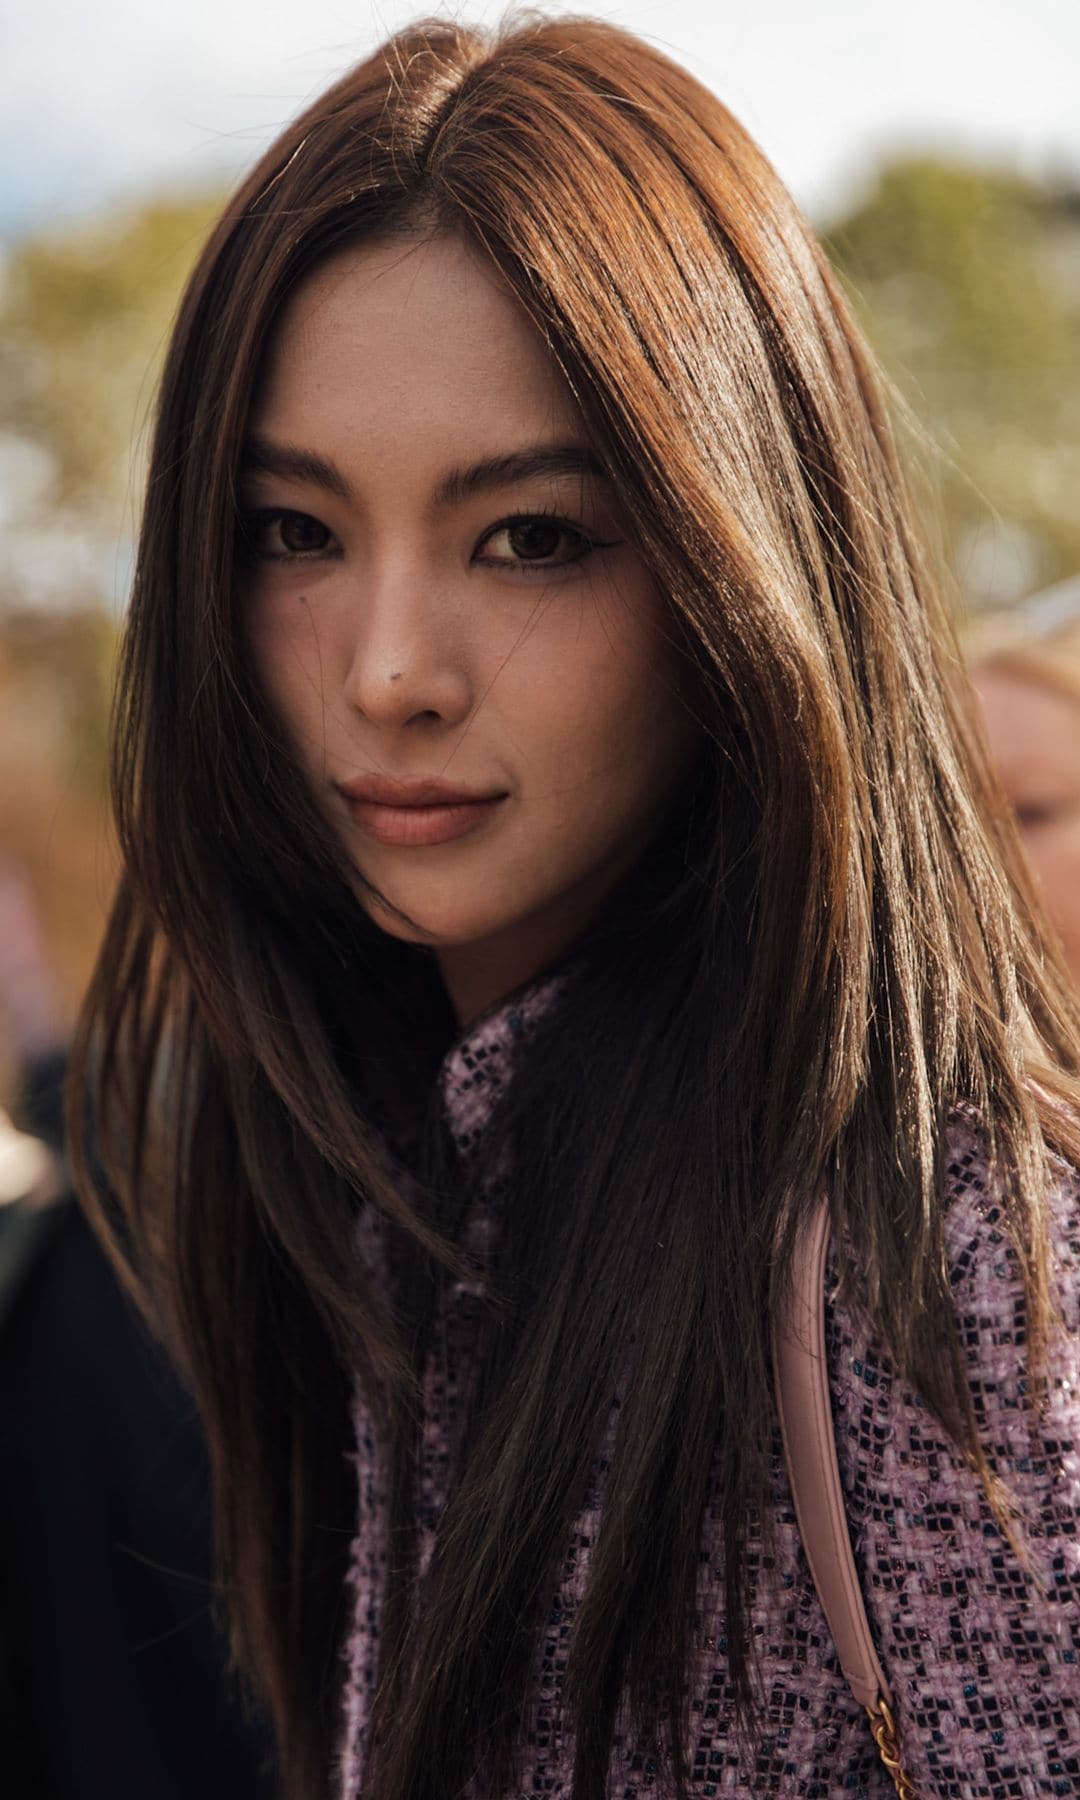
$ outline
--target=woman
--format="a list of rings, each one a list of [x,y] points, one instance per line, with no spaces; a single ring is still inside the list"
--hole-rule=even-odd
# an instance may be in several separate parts
[[[1076,617],[1080,593],[1063,593],[1074,614],[1041,630],[1027,607],[1015,619],[990,622],[972,639],[971,668],[995,765],[1015,811],[1027,854],[1040,884],[1044,903],[1061,940],[1073,979],[1080,984],[1080,622]]]
[[[108,1183],[82,1182],[133,1282],[162,1318],[199,1398],[214,1456],[219,1554],[238,1655],[273,1707],[289,1796],[846,1794],[891,1786],[843,1680],[795,1531],[776,1435],[767,1339],[800,1222],[825,1186],[833,1215],[829,1348],[851,1530],[916,1776],[932,1794],[1043,1791],[1080,1753],[1067,1601],[1075,1598],[1075,1339],[1075,1272],[1077,1015],[983,764],[906,499],[877,379],[820,252],[769,166],[720,104],[653,49],[602,23],[553,20],[494,36],[435,24],[399,34],[288,129],[226,208],[183,301],[164,375],[119,710],[115,793],[127,867],[81,1033]]]

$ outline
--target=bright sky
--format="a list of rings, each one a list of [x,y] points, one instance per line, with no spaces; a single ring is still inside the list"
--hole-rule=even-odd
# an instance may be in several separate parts
[[[624,24],[659,43],[709,83],[750,127],[802,202],[819,217],[843,201],[883,151],[908,142],[971,150],[1040,173],[1064,170],[1080,177],[1080,0],[611,0],[568,6],[556,0],[547,11],[588,11]],[[4,0],[0,43],[0,240],[69,215],[96,211],[116,196],[164,182],[183,186],[234,173],[248,164],[306,99],[395,27],[426,10],[490,20],[503,12],[498,4],[412,6],[393,0],[156,0]]]

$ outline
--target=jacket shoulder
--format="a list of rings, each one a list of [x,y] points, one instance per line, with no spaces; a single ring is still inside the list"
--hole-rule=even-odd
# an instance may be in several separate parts
[[[969,1357],[976,1367],[988,1359],[994,1363],[996,1348],[1021,1349],[1027,1341],[1022,1271],[1008,1228],[1004,1204],[1004,1176],[991,1168],[984,1134],[966,1118],[956,1118],[947,1132],[944,1161],[943,1228],[949,1275]],[[1080,1170],[1056,1157],[1052,1161],[1044,1201],[1053,1289],[1067,1334],[1080,1331]]]
[[[835,1301],[827,1312],[827,1346],[838,1456],[859,1577],[876,1643],[897,1700],[912,1779],[933,1800],[958,1793],[980,1800],[1015,1791],[1018,1768],[1038,1785],[1022,1791],[1055,1792],[1054,1779],[1080,1755],[1080,1645],[1074,1624],[1080,1616],[1080,1179],[1072,1166],[1056,1164],[1045,1198],[1054,1292],[1061,1317],[1046,1346],[1046,1387],[1036,1407],[1028,1391],[1024,1281],[1006,1224],[1000,1178],[990,1170],[984,1142],[967,1122],[958,1121],[946,1143],[944,1230],[949,1272],[978,1432],[992,1469],[1007,1493],[1026,1560],[1021,1562],[1000,1528],[981,1481],[919,1394],[903,1380],[870,1329]]]

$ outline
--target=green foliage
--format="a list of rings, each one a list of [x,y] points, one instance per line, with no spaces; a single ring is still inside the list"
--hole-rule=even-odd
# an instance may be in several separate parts
[[[0,853],[23,874],[34,897],[64,1020],[72,1014],[83,989],[102,928],[116,861],[105,806],[105,745],[117,625],[105,606],[107,574],[134,528],[140,483],[138,449],[170,323],[183,282],[218,205],[216,197],[156,201],[81,229],[40,236],[16,248],[0,277],[0,516],[7,552],[0,569]]]
[[[0,303],[0,420],[8,428],[48,446],[57,461],[57,503],[84,511],[102,509],[116,526],[131,495],[133,446],[138,444],[180,289],[221,199],[203,196],[157,201],[82,229],[31,239],[17,249],[6,268]]]
[[[87,610],[75,614],[23,611],[6,614],[0,634],[0,705],[25,707],[28,695],[36,694],[39,720],[49,714],[58,722],[52,735],[54,747],[58,738],[62,779],[95,796],[100,790],[104,775],[108,712],[115,648],[115,630],[104,611]]]
[[[924,422],[944,454],[940,470],[947,545],[964,581],[964,546],[996,517],[1029,545],[1031,585],[1052,581],[1080,569],[1080,292],[1080,196],[1004,174],[929,158],[910,158],[883,169],[868,197],[827,234],[827,246],[848,287],[868,334],[916,418]]]

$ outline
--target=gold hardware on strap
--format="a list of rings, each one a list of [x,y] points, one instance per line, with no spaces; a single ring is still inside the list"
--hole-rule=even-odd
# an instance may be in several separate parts
[[[897,1727],[891,1711],[886,1701],[880,1695],[875,1706],[866,1708],[875,1742],[878,1748],[881,1760],[893,1779],[899,1800],[920,1800],[917,1790],[901,1766],[901,1752]]]

